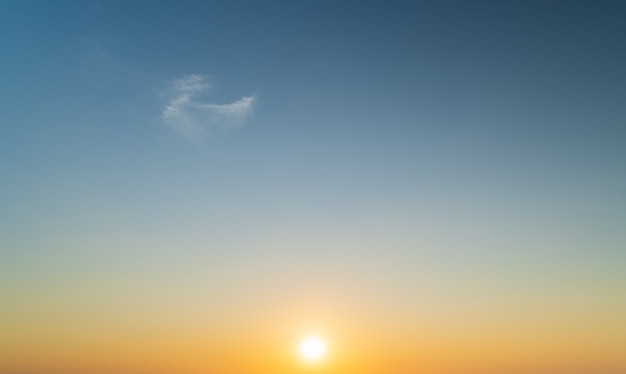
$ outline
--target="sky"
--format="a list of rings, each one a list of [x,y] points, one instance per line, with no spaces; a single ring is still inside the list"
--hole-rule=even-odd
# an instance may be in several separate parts
[[[626,88],[626,3],[619,1],[59,1],[1,1],[0,7],[0,372],[15,374],[249,374],[253,373],[416,374],[626,374]],[[298,342],[309,334],[321,335],[328,344],[328,356],[314,366],[297,355]]]

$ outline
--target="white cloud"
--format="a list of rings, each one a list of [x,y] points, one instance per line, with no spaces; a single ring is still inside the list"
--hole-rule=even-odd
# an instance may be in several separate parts
[[[205,82],[205,77],[196,74],[192,74],[177,80],[173,82],[174,87],[181,92],[188,93],[202,91],[209,88],[211,86]]]
[[[172,82],[173,92],[172,97],[162,112],[162,121],[169,127],[191,140],[198,140],[205,130],[212,127],[231,127],[240,126],[251,113],[255,100],[255,96],[246,96],[232,103],[222,104],[199,101],[197,96],[211,87],[204,76],[192,74],[183,77]]]

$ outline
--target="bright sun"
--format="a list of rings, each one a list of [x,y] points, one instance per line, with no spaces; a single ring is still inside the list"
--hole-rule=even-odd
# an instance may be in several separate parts
[[[320,338],[316,336],[309,336],[302,341],[299,346],[299,350],[301,355],[306,359],[312,361],[316,361],[324,357],[326,353],[327,349],[326,343]]]

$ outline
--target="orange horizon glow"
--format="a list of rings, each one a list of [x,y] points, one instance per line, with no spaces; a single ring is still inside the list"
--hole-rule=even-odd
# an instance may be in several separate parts
[[[5,335],[0,350],[0,372],[37,373],[49,372],[81,373],[145,373],[166,374],[181,373],[198,374],[216,371],[237,374],[280,372],[285,373],[384,373],[389,370],[429,373],[505,373],[525,369],[540,373],[626,368],[621,349],[625,336],[619,331],[611,331],[608,323],[600,331],[597,325],[591,330],[554,320],[552,326],[546,325],[529,330],[529,326],[473,318],[464,323],[465,327],[446,325],[446,317],[440,317],[439,326],[433,326],[433,319],[420,324],[409,320],[383,321],[362,312],[351,317],[347,314],[326,310],[324,321],[316,324],[320,336],[328,336],[331,356],[315,365],[302,360],[295,349],[302,341],[303,331],[313,331],[308,323],[294,315],[271,319],[268,315],[247,325],[242,318],[240,327],[221,331],[211,324],[194,332],[190,329],[165,329],[147,325],[137,326],[134,332],[104,327],[100,329],[80,325],[80,321],[66,321],[67,326],[47,331],[34,325],[29,336],[27,327],[15,328],[12,335]]]

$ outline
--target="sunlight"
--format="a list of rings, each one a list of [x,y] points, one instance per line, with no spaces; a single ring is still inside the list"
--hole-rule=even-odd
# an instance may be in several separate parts
[[[309,361],[318,361],[326,355],[327,350],[327,346],[325,342],[320,338],[316,336],[309,336],[302,341],[299,346],[299,351],[302,356]]]

